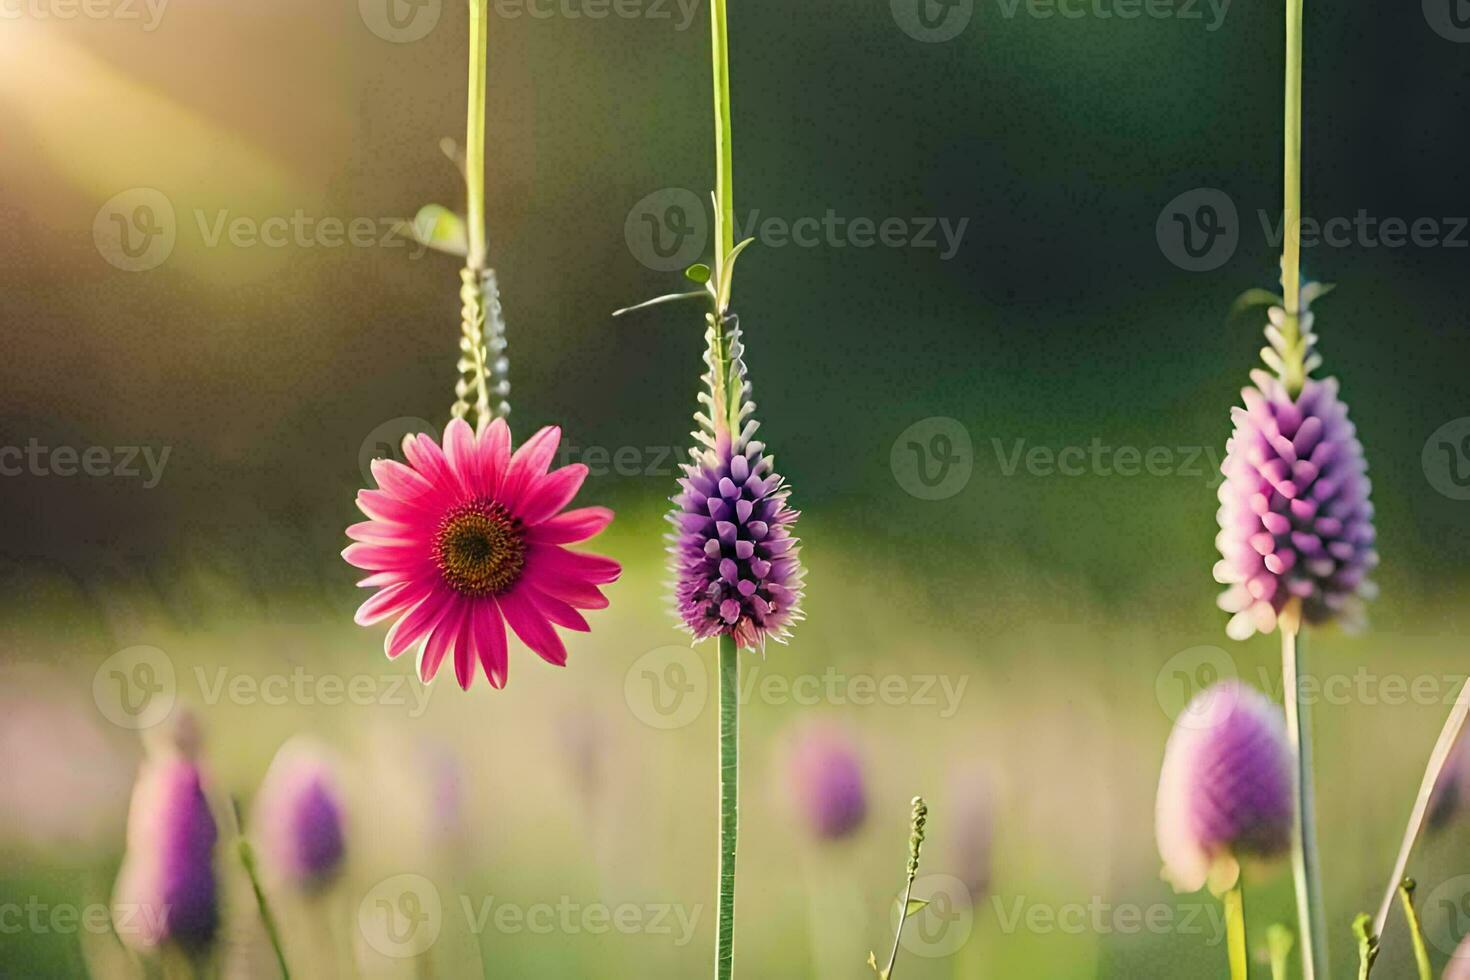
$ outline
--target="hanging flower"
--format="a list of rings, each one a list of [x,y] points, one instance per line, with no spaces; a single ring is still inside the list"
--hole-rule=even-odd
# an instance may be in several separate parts
[[[379,489],[359,491],[357,505],[370,519],[347,528],[354,543],[342,552],[348,563],[373,573],[358,584],[379,590],[356,613],[361,626],[396,619],[385,640],[386,655],[394,659],[417,642],[419,676],[428,683],[448,656],[460,686],[468,690],[478,661],[493,687],[502,688],[508,679],[507,623],[523,643],[552,665],[565,665],[567,653],[555,626],[584,632],[591,628],[578,610],[604,608],[608,602],[598,587],[617,580],[621,570],[617,561],[563,547],[594,536],[612,521],[613,511],[598,507],[565,510],[588,474],[586,465],[574,464],[548,471],[560,439],[559,427],[545,427],[512,454],[510,429],[499,417],[476,435],[461,418],[449,422],[441,445],[427,434],[409,435],[403,445],[407,464],[380,459],[371,464]]]
[[[1215,565],[1215,579],[1229,588],[1219,598],[1219,607],[1233,614],[1226,631],[1235,640],[1275,629],[1288,604],[1299,603],[1302,620],[1315,624],[1338,619],[1351,628],[1362,621],[1362,602],[1377,593],[1368,575],[1378,563],[1367,464],[1346,406],[1339,400],[1337,380],[1305,378],[1295,395],[1282,379],[1259,369],[1250,375],[1255,384],[1242,390],[1244,406],[1232,409],[1234,429],[1222,468],[1217,546],[1223,558]],[[1273,307],[1267,333],[1273,345],[1262,352],[1269,364],[1281,364],[1280,326],[1286,317],[1281,307]],[[1306,375],[1321,361],[1311,349],[1311,312],[1301,315],[1302,342],[1307,348]]]
[[[307,894],[321,891],[337,877],[342,868],[346,852],[344,836],[344,806],[333,760],[326,749],[310,740],[297,737],[284,744],[276,754],[261,785],[250,826],[261,841],[261,860],[272,878]]]
[[[798,559],[798,540],[790,532],[800,514],[788,505],[789,491],[762,443],[753,439],[756,430],[737,317],[727,315],[717,327],[712,316],[705,359],[710,369],[704,377],[709,390],[699,396],[711,413],[696,415],[701,428],[693,434],[700,444],[692,449],[669,519],[675,529],[669,548],[677,614],[696,639],[729,634],[741,648],[763,647],[767,638],[785,642],[791,625],[802,618],[801,608],[803,571]],[[720,370],[721,351],[728,368]]]
[[[1291,760],[1281,710],[1251,686],[1233,680],[1217,683],[1194,696],[1167,741],[1156,803],[1156,836],[1165,876],[1180,892],[1195,892],[1220,873],[1231,876],[1240,857],[1273,858],[1289,847],[1292,817]]]
[[[126,855],[116,883],[113,905],[115,931],[121,940],[134,949],[147,952],[169,942],[194,955],[204,952],[214,940],[219,925],[218,886],[213,862],[218,830],[204,793],[201,772],[196,760],[196,734],[191,722],[181,726],[181,735],[171,743],[153,745],[141,765],[128,812]]]

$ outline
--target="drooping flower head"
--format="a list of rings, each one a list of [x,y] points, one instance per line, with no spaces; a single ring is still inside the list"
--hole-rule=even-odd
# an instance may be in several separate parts
[[[788,505],[789,491],[762,443],[753,439],[756,429],[737,317],[728,315],[722,319],[711,316],[707,338],[705,390],[699,397],[709,414],[697,413],[696,444],[678,482],[682,491],[671,499],[676,509],[668,516],[676,531],[669,538],[675,602],[679,618],[696,639],[729,634],[740,648],[763,647],[768,638],[784,642],[793,623],[801,619],[803,571],[798,559],[798,541],[790,531],[800,514]]]
[[[837,840],[854,834],[863,823],[867,813],[867,796],[862,764],[855,745],[845,732],[831,725],[819,723],[801,729],[794,735],[788,754],[787,775],[788,789],[796,812],[818,839]]]
[[[218,830],[203,790],[203,781],[195,750],[198,735],[191,725],[181,728],[181,738],[152,745],[140,768],[129,808],[126,855],[116,883],[113,904],[114,927],[119,937],[132,948],[146,952],[168,942],[197,955],[213,942],[219,925],[218,886],[213,863]]]
[[[616,561],[563,547],[596,535],[612,521],[613,511],[597,506],[564,511],[587,477],[587,466],[577,463],[549,471],[560,437],[559,427],[545,427],[512,454],[511,434],[504,420],[497,418],[476,435],[462,418],[449,422],[441,445],[427,434],[409,434],[402,443],[407,464],[379,458],[371,464],[379,489],[359,491],[357,505],[370,519],[347,528],[354,542],[342,554],[350,564],[374,573],[358,584],[379,590],[356,613],[361,626],[395,618],[384,645],[390,659],[418,643],[418,672],[427,683],[448,657],[462,688],[470,687],[477,660],[494,688],[505,686],[508,668],[506,623],[525,644],[550,664],[565,665],[567,652],[555,626],[586,632],[590,628],[578,609],[604,608],[608,603],[598,586],[615,581],[622,570]]]
[[[1244,407],[1232,408],[1233,431],[1222,468],[1217,545],[1222,557],[1215,567],[1215,578],[1228,587],[1218,600],[1221,608],[1233,614],[1226,632],[1236,640],[1274,630],[1289,606],[1306,622],[1316,624],[1335,619],[1350,627],[1362,622],[1362,602],[1376,594],[1368,575],[1378,562],[1367,465],[1346,405],[1339,400],[1337,380],[1309,377],[1321,358],[1314,352],[1310,310],[1300,317],[1300,345],[1305,347],[1304,369],[1299,390],[1282,378],[1257,369],[1251,375],[1254,385],[1243,390]],[[1272,307],[1267,335],[1272,345],[1261,352],[1268,363],[1279,370],[1288,352],[1280,329],[1287,317],[1282,307]],[[1317,290],[1303,289],[1304,304]]]
[[[1197,891],[1219,873],[1229,873],[1240,858],[1273,858],[1289,848],[1292,817],[1291,762],[1282,711],[1257,690],[1237,680],[1226,680],[1199,692],[1180,716],[1166,746],[1156,801],[1156,836],[1166,878],[1181,892]]]
[[[312,740],[298,737],[286,742],[277,753],[262,782],[249,828],[260,842],[261,862],[271,878],[304,893],[316,893],[331,884],[341,870],[345,859],[344,805],[332,754]]]

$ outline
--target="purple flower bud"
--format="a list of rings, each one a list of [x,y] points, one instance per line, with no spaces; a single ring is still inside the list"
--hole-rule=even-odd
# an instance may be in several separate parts
[[[1219,598],[1219,607],[1233,614],[1226,631],[1235,640],[1274,630],[1288,604],[1299,600],[1302,619],[1311,624],[1337,619],[1352,627],[1362,622],[1362,602],[1377,593],[1367,576],[1378,563],[1367,465],[1346,406],[1339,400],[1336,379],[1308,379],[1294,400],[1281,380],[1264,371],[1253,371],[1255,386],[1243,389],[1244,406],[1232,409],[1234,429],[1222,468],[1217,546],[1223,558],[1215,565],[1215,578],[1229,588]]]
[[[174,749],[156,751],[143,761],[133,793],[128,820],[126,856],[117,881],[113,904],[115,929],[122,940],[134,949],[149,950],[169,941],[194,952],[208,947],[219,925],[217,884],[212,858],[217,838],[216,824],[203,791],[200,770],[193,759]]]
[[[740,648],[762,647],[767,639],[785,640],[791,624],[800,619],[803,573],[798,557],[798,540],[789,532],[800,514],[788,505],[789,492],[762,443],[752,440],[759,424],[750,418],[755,406],[748,401],[750,386],[746,380],[738,322],[732,315],[724,320],[724,343],[731,367],[723,387],[732,391],[737,408],[726,418],[723,406],[715,409],[713,367],[706,379],[711,394],[703,397],[716,421],[699,415],[701,446],[691,450],[692,463],[682,465],[681,492],[671,498],[676,508],[668,517],[674,528],[669,549],[678,615],[696,639],[729,634]]]
[[[1204,886],[1219,863],[1247,857],[1272,858],[1289,848],[1293,810],[1290,755],[1281,710],[1255,689],[1233,679],[1213,685],[1195,696],[1175,725],[1165,751],[1156,804],[1156,836],[1166,878],[1181,892],[1193,892]]]
[[[251,828],[260,841],[262,864],[272,878],[309,894],[328,886],[342,868],[345,855],[342,800],[331,755],[323,746],[299,737],[283,745],[272,762],[260,789]]]
[[[837,840],[853,834],[864,821],[867,809],[866,792],[861,761],[851,740],[838,728],[827,725],[814,725],[800,730],[793,741],[788,758],[788,785],[799,816],[806,820],[815,836],[825,840]]]

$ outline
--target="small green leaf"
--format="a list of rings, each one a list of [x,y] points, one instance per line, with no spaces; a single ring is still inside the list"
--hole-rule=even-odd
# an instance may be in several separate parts
[[[419,210],[407,232],[412,239],[430,248],[453,255],[466,256],[468,248],[467,233],[464,220],[457,214],[442,205],[429,204]]]
[[[615,317],[661,304],[689,299],[706,297],[707,293],[703,290],[669,294],[664,295],[614,311],[612,315]]]
[[[701,263],[695,263],[687,268],[684,272],[685,277],[690,280],[697,283],[703,284],[708,282],[712,271],[708,265]]]
[[[1243,292],[1233,301],[1230,313],[1232,317],[1257,306],[1270,306],[1279,305],[1284,302],[1280,296],[1268,290],[1260,288],[1252,288]]]
[[[910,917],[924,908],[931,903],[927,900],[915,899],[910,898],[904,911],[904,919]]]

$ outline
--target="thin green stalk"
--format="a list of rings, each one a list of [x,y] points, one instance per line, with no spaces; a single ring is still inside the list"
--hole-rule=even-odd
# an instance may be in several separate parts
[[[1243,889],[1238,876],[1236,884],[1225,893],[1222,897],[1227,935],[1228,958],[1232,980],[1248,980],[1249,974],[1245,918],[1244,914]]]
[[[1370,980],[1371,971],[1379,952],[1378,936],[1372,930],[1370,917],[1364,913],[1357,916],[1353,924],[1354,933],[1358,940],[1359,956],[1359,967],[1358,980]]]
[[[1413,894],[1417,883],[1411,878],[1404,878],[1400,886],[1399,893],[1406,920],[1410,929],[1415,958],[1420,980],[1432,980],[1432,969],[1419,917],[1413,903]]]
[[[1284,306],[1287,317],[1281,331],[1287,343],[1287,352],[1282,356],[1285,363],[1285,382],[1292,393],[1299,391],[1304,383],[1304,351],[1300,342],[1300,318],[1301,313],[1300,284],[1301,175],[1302,45],[1303,0],[1286,0],[1286,57],[1284,115],[1284,191],[1282,281]]]
[[[717,159],[716,182],[716,234],[714,271],[718,277],[727,274],[726,262],[734,246],[733,168],[730,81],[726,0],[711,0],[712,52],[714,99],[714,117]]]
[[[1378,937],[1383,934],[1396,892],[1406,873],[1409,861],[1426,819],[1430,799],[1456,742],[1460,736],[1470,712],[1470,682],[1463,684],[1429,759],[1383,900],[1373,921],[1374,932]]]
[[[1292,832],[1292,855],[1301,949],[1303,980],[1330,977],[1327,962],[1325,927],[1321,894],[1320,863],[1317,850],[1310,717],[1310,706],[1304,697],[1300,680],[1301,653],[1297,629],[1282,624],[1282,673],[1288,737],[1294,762],[1292,780],[1295,804]]]
[[[732,636],[722,635],[718,639],[720,686],[719,766],[720,770],[720,842],[716,971],[716,980],[729,980],[733,975],[733,939],[738,823],[738,745],[739,673],[738,648]]]
[[[919,866],[922,848],[926,835],[928,808],[923,798],[916,795],[911,801],[911,818],[908,861],[906,867],[906,881],[903,897],[898,907],[898,920],[890,953],[886,967],[879,969],[875,955],[870,951],[868,965],[876,972],[878,980],[892,980],[895,965],[906,920],[917,909],[911,909],[913,887]],[[927,905],[926,901],[918,903],[919,907]]]
[[[1277,923],[1268,928],[1267,945],[1273,980],[1287,980],[1289,956],[1294,943],[1294,937],[1290,929],[1284,925]]]
[[[238,853],[253,890],[260,916],[277,961],[282,980],[290,980],[290,973],[276,921],[262,886],[253,849],[247,839],[243,835],[238,838]]]
[[[485,119],[488,49],[488,0],[469,0],[469,19],[468,93],[464,158],[467,240],[466,264],[461,273],[462,336],[460,369],[471,377],[461,377],[453,414],[461,418],[471,409],[466,397],[473,388],[476,425],[481,427],[488,423],[490,412],[490,363],[484,336],[488,303],[494,302],[487,253],[484,189],[485,185]]]

